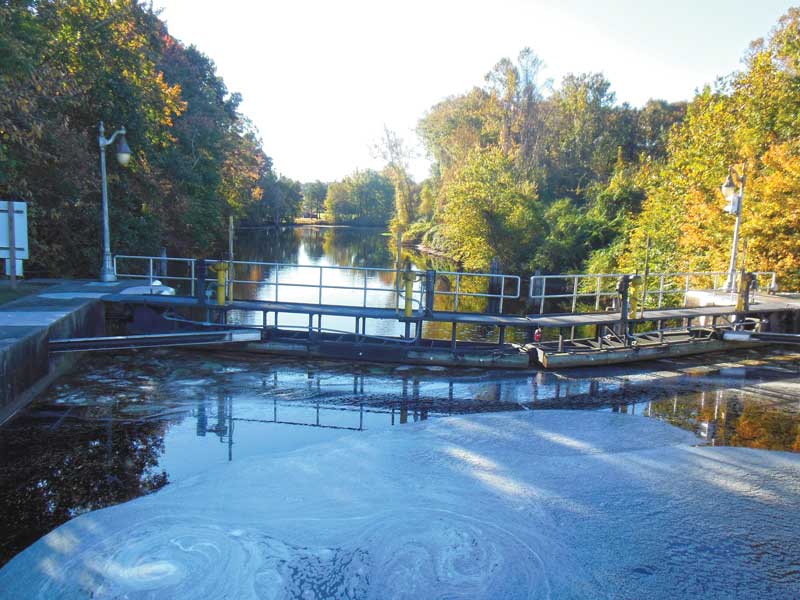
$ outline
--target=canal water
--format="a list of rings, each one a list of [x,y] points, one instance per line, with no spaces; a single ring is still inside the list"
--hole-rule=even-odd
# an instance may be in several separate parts
[[[237,260],[284,263],[280,266],[264,265],[236,265],[236,298],[291,302],[319,303],[404,310],[404,297],[397,294],[396,268],[408,260],[413,270],[422,271],[431,269],[437,272],[434,309],[485,312],[489,307],[489,276],[453,275],[459,266],[446,258],[421,253],[407,247],[397,248],[391,235],[381,229],[371,228],[328,227],[307,226],[242,230],[237,236],[235,254]],[[503,286],[504,297],[502,305],[494,299],[494,309],[510,313],[523,314],[527,281],[508,278]],[[457,329],[459,340],[497,341],[499,333],[498,328],[471,324],[458,324]],[[366,319],[365,334],[373,336],[401,336],[405,325],[398,321]],[[324,316],[314,320],[314,326],[326,331],[350,333],[355,331],[354,317]],[[451,324],[426,322],[423,327],[423,336],[435,339],[451,339]],[[309,323],[307,315],[281,314],[279,325],[282,329],[308,329]],[[264,315],[259,312],[233,311],[229,314],[232,322],[261,325]],[[524,341],[525,331],[508,328],[505,335],[508,341]],[[419,307],[421,283],[416,283],[413,298],[413,308]],[[275,325],[275,316],[268,313],[266,324]]]
[[[616,412],[630,419],[660,419],[694,433],[698,444],[727,445],[800,452],[800,354],[747,350],[721,355],[661,361],[628,367],[558,372],[512,372],[291,360],[236,354],[164,349],[114,354],[93,354],[0,430],[0,513],[4,518],[0,549],[0,565],[58,525],[80,514],[142,496],[175,482],[185,481],[215,466],[247,458],[288,453],[317,443],[394,427],[413,427],[415,423],[448,415],[494,411],[532,411],[556,408]],[[379,231],[312,228],[248,232],[238,254],[259,260],[343,266],[386,264],[393,260],[389,239]],[[416,256],[418,267],[430,259]]]

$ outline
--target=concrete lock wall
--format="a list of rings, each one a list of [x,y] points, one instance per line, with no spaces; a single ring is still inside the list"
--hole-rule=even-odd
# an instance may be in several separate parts
[[[76,352],[50,356],[48,344],[50,339],[104,335],[104,309],[101,301],[83,301],[69,307],[55,306],[29,299],[24,299],[4,306],[1,312],[6,313],[12,323],[14,314],[48,313],[48,309],[59,309],[64,315],[44,325],[3,325],[4,339],[0,340],[0,406],[0,423],[6,420],[15,412],[29,403],[36,395],[42,391],[60,374],[75,364],[78,358]]]

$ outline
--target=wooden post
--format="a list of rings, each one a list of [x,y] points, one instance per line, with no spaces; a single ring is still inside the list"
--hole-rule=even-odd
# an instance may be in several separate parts
[[[436,271],[428,269],[425,274],[425,311],[429,314],[434,310],[435,302],[435,287]]]
[[[160,274],[159,272],[160,277],[165,278],[167,277],[168,272],[167,253],[167,249],[163,246],[161,250],[160,263]]]

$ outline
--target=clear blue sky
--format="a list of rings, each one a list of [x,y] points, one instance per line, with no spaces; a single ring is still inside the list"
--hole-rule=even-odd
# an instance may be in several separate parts
[[[371,156],[369,146],[379,139],[384,123],[415,146],[415,123],[431,106],[443,98],[482,84],[485,73],[503,56],[513,57],[527,45],[545,62],[545,76],[557,83],[566,72],[603,72],[610,81],[619,101],[639,105],[654,97],[672,100],[690,99],[695,90],[737,69],[750,41],[766,35],[792,3],[773,0],[674,0],[666,1],[630,0],[602,1],[472,0],[337,1],[153,0],[173,35],[187,44],[193,44],[213,59],[230,90],[244,94],[243,111],[256,124],[279,173],[302,181],[339,179],[357,168],[380,167],[380,161]],[[422,156],[413,162],[412,171],[418,180],[426,176],[428,163]]]

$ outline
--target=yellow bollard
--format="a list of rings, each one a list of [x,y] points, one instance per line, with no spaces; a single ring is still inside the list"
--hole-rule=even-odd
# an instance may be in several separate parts
[[[228,264],[223,262],[218,262],[210,267],[212,271],[216,272],[217,276],[217,305],[224,305],[226,301],[226,283],[228,267]]]
[[[748,297],[753,281],[755,277],[753,273],[747,272],[740,276],[737,296],[736,311],[741,312],[748,310]]]
[[[406,317],[412,317],[413,313],[413,286],[415,278],[415,274],[411,269],[410,261],[406,260],[405,269],[403,273],[403,280],[405,283],[405,309],[404,313]]]
[[[639,306],[641,290],[643,282],[642,277],[638,275],[633,275],[630,280],[628,295],[629,301],[629,318],[636,318]]]

